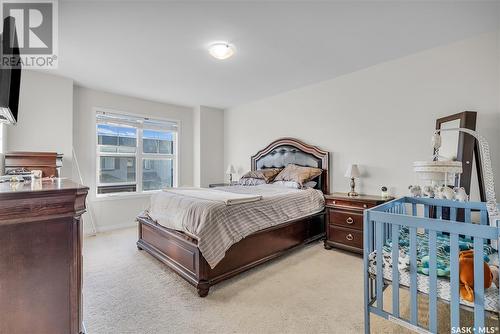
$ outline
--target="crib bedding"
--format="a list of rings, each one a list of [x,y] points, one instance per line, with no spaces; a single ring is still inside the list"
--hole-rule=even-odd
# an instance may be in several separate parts
[[[438,233],[436,242],[437,260],[437,275],[441,277],[449,277],[450,273],[450,240],[448,234]],[[429,247],[428,242],[429,238],[427,233],[417,233],[417,267],[418,273],[428,275],[428,261]],[[404,269],[409,270],[409,246],[410,242],[409,231],[408,227],[404,227],[399,229],[399,249],[400,253],[399,266]],[[458,242],[460,251],[470,250],[473,249],[473,241],[470,237],[460,236]],[[495,250],[488,244],[484,244],[484,259],[488,264],[492,262],[490,256],[495,254]],[[392,239],[388,238],[383,247],[384,258],[392,254]]]
[[[451,297],[449,259],[449,236],[445,234],[438,234],[436,247],[437,253],[437,297],[446,301],[450,301]],[[428,258],[428,235],[425,233],[417,233],[417,288],[419,292],[429,294]],[[410,288],[409,257],[409,237],[407,227],[400,230],[398,267],[400,285]],[[383,276],[386,281],[392,281],[392,249],[391,240],[388,240],[383,247]],[[485,310],[495,312],[499,310],[499,290],[494,284],[489,288],[485,290]],[[485,243],[484,250],[484,258],[487,263],[498,265],[498,253],[490,246]],[[369,266],[368,270],[371,277],[376,277],[376,250],[369,255]],[[459,242],[460,250],[464,250],[473,249],[473,241],[465,237],[460,237]],[[473,303],[461,299],[460,303],[467,306],[474,307]]]
[[[165,191],[154,194],[151,199],[150,207],[147,212],[152,219],[164,227],[184,232],[198,240],[198,247],[212,269],[224,258],[226,252],[231,246],[252,233],[293,220],[298,219],[320,212],[324,209],[324,198],[321,191],[314,189],[295,189],[269,184],[254,186],[232,186],[215,188],[217,192],[226,192],[237,194],[258,195],[261,199],[256,201],[234,205],[229,205],[217,199],[204,199],[186,194],[174,193]]]
[[[484,305],[485,310],[493,312],[498,312],[499,310],[498,300],[499,296],[499,289],[493,285],[484,291],[485,298]],[[438,277],[437,282],[437,297],[442,300],[449,302],[451,299],[451,290],[449,278]],[[417,288],[419,292],[429,294],[429,276],[419,273],[417,276]],[[410,287],[410,274],[406,271],[399,270],[399,284],[408,288]],[[369,273],[373,279],[376,275],[376,268],[375,261],[376,251],[370,254]],[[384,264],[383,269],[383,276],[386,281],[391,282],[392,280],[392,268]],[[474,307],[474,304],[460,298],[460,303],[470,307]]]

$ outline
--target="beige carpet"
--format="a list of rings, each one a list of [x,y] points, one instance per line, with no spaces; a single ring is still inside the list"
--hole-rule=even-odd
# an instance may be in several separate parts
[[[125,229],[86,238],[84,246],[84,319],[88,334],[141,333],[153,334],[176,333],[363,333],[363,292],[362,257],[336,250],[326,251],[320,242],[315,243],[269,263],[256,268],[211,288],[210,293],[206,298],[199,298],[194,288],[144,251],[138,251],[135,245],[137,229]],[[408,331],[376,316],[372,316],[372,333],[403,333]],[[406,297],[402,291],[402,303]],[[402,306],[402,313],[408,311]]]

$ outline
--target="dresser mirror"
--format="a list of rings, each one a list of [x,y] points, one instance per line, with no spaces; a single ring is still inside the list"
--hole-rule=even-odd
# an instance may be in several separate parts
[[[439,160],[446,160],[461,161],[463,164],[463,172],[461,176],[456,178],[455,182],[455,186],[463,187],[468,194],[475,193],[479,194],[480,200],[485,202],[485,191],[480,159],[479,158],[479,149],[475,138],[468,134],[462,132],[452,131],[441,131],[442,146],[439,151]],[[476,130],[476,124],[477,112],[471,111],[466,111],[440,118],[436,120],[436,129],[466,128],[472,130]],[[471,189],[472,186],[479,189]]]

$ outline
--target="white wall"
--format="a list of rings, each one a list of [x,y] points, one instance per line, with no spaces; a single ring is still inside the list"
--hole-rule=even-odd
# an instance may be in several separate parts
[[[193,113],[193,185],[200,188],[201,182],[201,155],[200,157],[201,151],[201,137],[200,133],[201,127],[201,109],[199,106],[194,108]]]
[[[194,164],[194,182],[195,186],[208,187],[210,183],[219,183],[224,182],[224,111],[220,109],[204,106],[200,106],[194,109],[194,149],[195,153]]]
[[[85,185],[90,187],[89,195],[88,197],[98,230],[102,231],[122,227],[134,225],[134,218],[149,204],[149,195],[133,195],[127,198],[119,197],[105,198],[96,198],[96,129],[94,107],[106,108],[133,114],[139,114],[154,118],[155,117],[176,120],[180,121],[179,152],[180,159],[179,164],[179,185],[191,186],[193,182],[193,113],[192,108],[153,102],[145,100],[107,93],[75,86],[74,91],[74,118],[73,135],[76,152]]]
[[[483,35],[381,64],[340,77],[227,110],[225,114],[225,163],[234,163],[240,174],[250,169],[250,156],[278,137],[292,136],[331,152],[331,187],[333,191],[347,191],[349,182],[343,176],[348,163],[360,163],[364,175],[360,182],[360,192],[379,195],[381,186],[388,185],[394,194],[406,194],[406,187],[415,181],[411,163],[416,160],[429,159],[432,151],[430,141],[436,118],[466,110],[478,111],[478,129],[490,142],[494,156],[493,166],[496,172],[497,191],[500,195],[500,71],[499,32]]]
[[[4,154],[6,150],[6,137],[7,139],[5,125],[6,124],[0,123],[0,175],[3,175],[4,161]]]
[[[23,70],[21,77],[20,100],[17,126],[7,126],[7,151],[44,151],[64,153],[62,176],[71,177],[72,164],[73,126],[73,81],[67,78],[39,72]]]

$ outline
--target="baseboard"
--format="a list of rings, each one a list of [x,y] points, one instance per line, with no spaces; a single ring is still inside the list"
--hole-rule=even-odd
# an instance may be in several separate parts
[[[105,225],[104,226],[98,225],[96,226],[97,232],[98,233],[106,232],[116,230],[133,227],[137,227],[137,222],[133,221],[132,222],[120,223],[121,224]],[[92,231],[85,231],[85,236],[88,236],[92,235]]]

